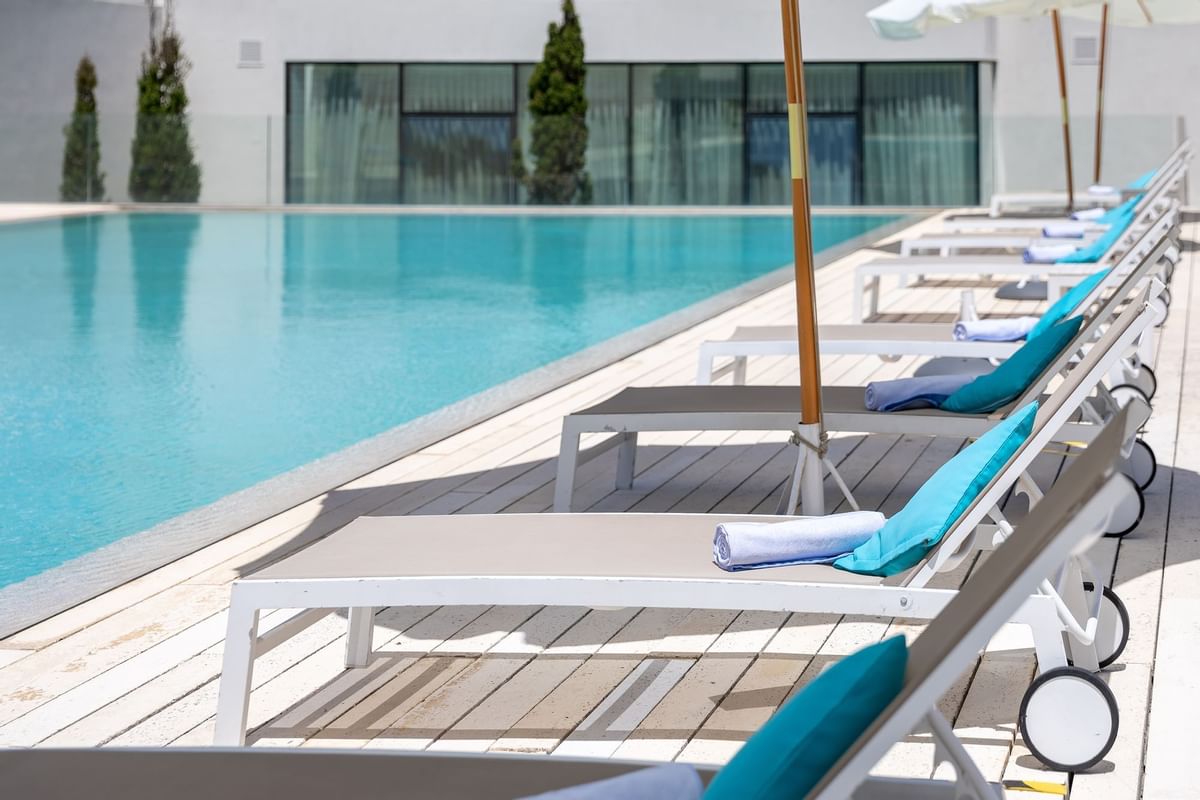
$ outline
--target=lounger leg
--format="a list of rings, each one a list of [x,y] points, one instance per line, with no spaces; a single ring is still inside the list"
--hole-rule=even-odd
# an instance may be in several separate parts
[[[873,320],[878,315],[880,298],[880,293],[882,277],[877,275],[872,281],[870,287],[870,293],[869,314]]]
[[[696,381],[697,385],[707,385],[711,384],[713,375],[715,357],[706,341],[700,345]]]
[[[747,374],[748,358],[744,356],[739,356],[734,359],[733,370],[733,381],[734,385],[745,385],[747,378]]]
[[[865,290],[864,281],[864,277],[861,271],[856,269],[854,283],[854,290],[852,298],[852,323],[863,323],[863,295]]]
[[[364,667],[368,664],[372,648],[373,625],[375,608],[367,607],[350,607],[349,612],[349,619],[345,663],[348,668]]]
[[[573,485],[579,452],[580,432],[570,425],[571,420],[569,416],[564,421],[555,481],[553,510],[557,513],[565,513],[570,511],[573,491]]]
[[[258,630],[259,610],[238,600],[236,585],[229,613],[220,680],[214,738],[214,746],[243,746],[245,742],[248,708]]]
[[[616,484],[616,489],[632,489],[636,465],[636,454],[638,433],[634,432],[621,433],[621,444],[619,445]]]
[[[1063,633],[1063,625],[1059,618],[1052,598],[1042,593],[1029,598],[1013,618],[1014,623],[1027,625],[1031,630],[1037,662],[1038,675],[1050,670],[1068,665]]]

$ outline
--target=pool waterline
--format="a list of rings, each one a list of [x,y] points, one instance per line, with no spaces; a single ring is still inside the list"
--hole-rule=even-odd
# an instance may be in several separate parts
[[[630,322],[625,318],[618,327],[625,327],[625,332],[619,332],[615,340],[610,334],[613,329],[603,330],[598,334],[591,334],[603,344],[598,346],[596,341],[589,341],[584,337],[582,349],[576,345],[581,341],[578,337],[566,342],[558,352],[552,352],[550,357],[544,357],[537,364],[528,361],[514,369],[509,364],[510,374],[501,376],[499,382],[486,377],[488,384],[498,388],[481,393],[478,389],[463,391],[460,396],[450,398],[448,403],[435,398],[426,408],[420,408],[415,412],[407,412],[408,416],[395,421],[395,424],[383,424],[380,429],[388,432],[379,437],[379,430],[367,430],[364,436],[353,430],[348,434],[348,440],[341,441],[323,451],[315,452],[312,457],[304,457],[293,464],[284,464],[279,469],[270,463],[264,469],[264,474],[256,480],[250,480],[239,486],[234,486],[230,491],[216,490],[212,496],[204,498],[204,502],[195,502],[185,508],[178,509],[173,513],[164,514],[160,517],[126,530],[130,534],[137,530],[149,529],[162,532],[171,529],[179,531],[179,537],[170,537],[173,543],[172,548],[176,556],[223,536],[283,509],[290,505],[321,493],[331,486],[352,478],[386,462],[402,456],[406,452],[428,443],[469,425],[474,421],[496,413],[521,401],[568,381],[574,377],[611,361],[685,327],[746,299],[754,294],[760,293],[787,280],[787,271],[762,267],[756,267],[751,259],[746,271],[723,276],[733,285],[723,289],[718,280],[716,285],[710,282],[699,287],[698,294],[708,298],[695,305],[691,302],[681,301],[677,295],[668,296],[665,304],[660,302],[643,309],[644,313],[640,318],[634,319],[634,334],[632,338],[629,330]],[[206,276],[190,277],[186,280],[187,286],[184,292],[157,292],[153,287],[162,277],[153,264],[142,266],[151,272],[138,278],[135,274],[132,282],[133,292],[124,298],[126,302],[122,312],[133,315],[133,333],[126,332],[126,340],[118,336],[111,337],[113,341],[124,342],[121,346],[129,348],[129,352],[136,356],[135,363],[141,363],[136,359],[147,358],[153,360],[158,354],[154,348],[163,346],[164,342],[178,342],[186,338],[199,322],[192,317],[198,313],[209,313],[214,315],[217,328],[238,323],[238,317],[227,309],[214,312],[211,308],[206,309],[205,291],[215,290],[215,294],[209,294],[208,301],[214,296],[235,303],[245,300],[235,295],[230,301],[227,296],[231,288],[242,288],[235,282],[231,284],[224,284],[218,281],[216,287],[205,287],[203,280]],[[350,299],[350,310],[356,310],[363,303],[369,304],[362,298],[366,296],[369,300],[369,293],[378,289],[378,285],[370,280],[366,280],[366,286],[360,285],[364,276],[350,269],[351,275],[339,274],[346,272],[345,261],[335,253],[336,265],[333,270],[317,268],[316,273],[316,287],[321,295],[328,293],[335,295],[349,291],[342,299]],[[61,298],[69,307],[69,312],[76,322],[70,335],[76,337],[81,334],[77,329],[79,319],[86,317],[90,314],[97,317],[101,316],[101,306],[106,302],[112,302],[113,298],[109,294],[114,289],[112,280],[104,277],[103,270],[93,270],[90,280],[94,289],[95,298],[91,306],[81,297],[72,296],[68,302],[66,298]],[[649,294],[657,300],[662,300],[664,281],[652,282],[644,287],[634,286],[631,293],[628,281],[646,277],[633,270],[634,274],[625,276],[615,287],[617,291],[613,294],[612,287],[607,287],[608,295],[604,285],[597,286],[593,285],[585,287],[588,291],[597,292],[610,301],[615,297],[623,297],[627,300],[631,297],[635,300],[641,295]],[[661,247],[660,242],[665,239],[668,243],[676,242],[698,237],[702,239],[700,245],[712,248],[712,241],[694,228],[689,229],[685,226],[683,230],[652,230],[634,231],[633,235],[644,237],[646,241],[636,246],[632,252],[642,252],[647,248],[655,246]],[[105,565],[102,571],[107,573],[132,571],[137,575],[153,566],[151,562],[161,563],[170,558],[161,553],[155,553],[152,558],[148,553],[146,558],[134,558],[135,564],[125,564],[121,559],[105,558],[98,560]],[[310,286],[301,281],[299,287],[294,285],[290,288],[301,290],[299,295],[295,295],[292,299],[299,298],[300,306],[299,319],[306,324],[316,324],[318,333],[323,331],[337,333],[336,327],[323,329],[319,326],[332,322],[329,317],[318,314],[315,318],[307,316],[303,313],[308,304],[325,302],[322,296],[311,297],[304,294],[314,286]],[[374,395],[386,395],[392,386],[399,385],[393,372],[384,382],[373,385],[370,380],[365,387],[358,386],[350,398],[364,391]],[[242,305],[254,313],[248,313],[249,319],[242,320],[243,327],[248,326],[249,334],[257,334],[258,330],[255,326],[261,323],[262,304],[251,303]],[[210,329],[201,339],[219,352],[230,345],[224,331]],[[575,302],[567,316],[568,320],[574,322],[581,314],[591,320],[599,319],[601,323],[606,323],[603,314],[599,314],[593,309],[585,309]],[[322,235],[316,237],[316,245],[305,242],[305,250],[310,250],[313,246],[317,247],[319,259],[323,257],[323,249],[336,242],[337,237]],[[232,418],[220,415],[221,409],[213,409],[205,405],[205,399],[211,397],[203,391],[194,393],[201,400],[195,405],[209,415],[216,415],[220,422]],[[353,403],[343,397],[339,400],[331,400],[329,410],[334,416],[352,411]],[[553,242],[560,231],[548,230],[534,236],[532,245],[536,248],[540,245],[545,247],[547,242]],[[194,370],[179,372],[167,372],[167,377],[173,380],[178,379],[180,374],[192,381],[189,388],[195,384],[198,375],[203,375],[203,370]],[[223,513],[218,515],[223,520],[219,525],[208,519],[212,515],[207,513],[211,507],[206,505],[221,498],[226,499],[216,504],[222,507]],[[462,364],[463,353],[452,353],[438,352],[430,346],[427,350],[440,358],[444,356],[455,356],[459,357],[443,359],[444,363]],[[124,225],[151,224],[150,220],[161,215],[149,215],[136,222],[132,216],[124,220]],[[153,436],[143,435],[143,443],[162,438],[162,431],[150,424]],[[894,227],[895,218],[872,218],[870,222],[889,227]],[[780,231],[776,231],[785,243],[790,237],[788,223],[785,219]],[[238,250],[246,250],[247,241],[245,236],[234,236],[233,240]],[[256,450],[262,445],[257,442],[244,443],[243,449],[237,452],[244,453]],[[227,365],[234,372],[245,372],[245,364],[235,363],[241,359],[236,359]],[[503,286],[486,296],[489,303],[495,295],[511,290],[512,286]],[[365,328],[356,328],[351,331],[354,337],[361,337],[369,333],[370,325]],[[755,269],[766,269],[765,274],[753,279],[748,283],[743,279],[752,275]],[[277,257],[270,254],[269,242],[258,260],[269,260]],[[444,270],[440,271],[436,268],[432,270],[435,279],[446,281],[447,277]],[[188,443],[195,444],[196,437],[202,440],[209,435],[202,430],[195,433]],[[444,306],[444,297],[431,297],[423,301]],[[406,302],[410,298],[410,294],[420,295],[421,287],[410,287],[412,292],[405,291]],[[353,452],[350,458],[330,458],[328,454],[335,452],[343,455]],[[527,261],[518,265],[524,269],[536,269],[537,265]],[[785,252],[782,257],[774,257],[774,264],[785,262],[790,254]],[[883,229],[873,229],[869,236],[873,240],[883,233]],[[138,267],[136,253],[129,262],[136,274]],[[220,384],[211,389],[216,394],[224,393],[226,389]],[[601,242],[610,242],[614,238],[608,231],[601,238]],[[204,467],[193,464],[186,465],[196,474]],[[287,314],[280,314],[277,323],[281,327],[285,324]],[[339,468],[330,472],[330,460],[340,462]],[[290,233],[303,237],[308,226],[301,226],[301,230]],[[378,238],[378,231],[372,232],[368,231],[366,238],[373,240]],[[501,331],[495,335],[501,338],[507,336],[512,341],[513,334]],[[169,478],[167,485],[176,480],[186,480],[173,473]],[[513,380],[516,376],[531,372],[527,380]],[[219,248],[215,252],[209,251],[206,258],[210,260],[221,252]],[[249,368],[256,369],[261,368],[261,362],[254,362],[253,357]],[[670,270],[677,265],[668,262],[666,278],[671,278]],[[627,218],[614,221],[627,227],[631,221]],[[439,412],[433,411],[447,405],[452,413]],[[339,317],[335,306],[333,316],[338,324],[344,321]],[[152,238],[159,233],[158,229],[151,229],[147,235]],[[330,361],[326,360],[320,364],[323,370],[328,370]],[[231,403],[234,412],[241,412],[241,407],[236,403]],[[136,417],[137,427],[143,427],[143,418]],[[456,265],[462,254],[456,254],[451,260]],[[75,479],[77,474],[66,470],[67,477]],[[112,221],[121,221],[121,216],[111,217],[105,219]],[[272,484],[272,491],[265,492],[260,489]],[[178,363],[167,361],[169,367],[178,368]],[[772,232],[752,231],[757,235],[767,235]],[[346,242],[344,246],[352,248],[357,245],[353,242]],[[188,480],[183,485],[190,490],[193,484]],[[697,297],[694,293],[683,300],[690,301]],[[557,354],[565,351],[573,356],[567,357]],[[270,495],[270,500],[276,501],[263,503],[266,495]],[[275,287],[285,294],[288,287]],[[822,260],[831,260],[830,250]],[[520,287],[524,290],[530,289],[526,283],[522,283]],[[201,258],[197,263],[203,264],[211,262]],[[365,444],[347,447],[354,442],[362,442]],[[248,270],[252,269],[243,264],[238,269]],[[458,297],[458,291],[450,293],[449,297]],[[372,324],[378,324],[380,318],[372,318]],[[688,277],[693,277],[694,273],[689,266]],[[510,344],[503,349],[506,351],[517,345]],[[524,273],[518,273],[521,281],[525,281]],[[277,354],[283,356],[289,355],[285,348],[283,352]],[[394,355],[394,351],[387,351],[383,355]],[[267,480],[272,474],[280,478]],[[606,275],[600,274],[602,285]],[[707,224],[714,221],[710,218],[704,220]],[[437,263],[435,258],[425,263]],[[247,494],[259,496],[255,498],[246,497]],[[324,430],[318,419],[317,427]],[[555,304],[551,303],[551,311],[555,310]],[[128,538],[123,532],[122,536],[113,538]],[[308,264],[312,264],[312,259],[305,259]],[[427,378],[426,373],[415,373]],[[86,547],[85,552],[97,547]],[[335,344],[344,344],[339,338]],[[70,285],[78,289],[77,282]],[[303,263],[299,272],[304,273]],[[173,462],[169,460],[166,463],[169,467]],[[430,379],[422,383],[436,382]],[[156,546],[149,549],[156,550],[161,549]],[[445,230],[437,236],[446,235]],[[167,296],[164,304],[162,294]],[[270,402],[279,402],[277,397]],[[260,268],[260,272],[271,272]],[[104,326],[99,324],[102,334]],[[727,230],[721,236],[728,236]],[[455,284],[455,290],[462,288]],[[366,451],[372,451],[369,458]],[[69,559],[64,557],[58,563]],[[689,252],[697,252],[694,247]],[[551,256],[556,251],[550,249]],[[546,313],[546,309],[541,309],[541,313]],[[207,340],[215,338],[215,343]],[[416,424],[408,424],[416,419]],[[374,443],[374,447],[364,446]],[[209,268],[201,267],[202,272]],[[176,400],[180,399],[176,397],[167,399]],[[181,538],[188,541],[175,541]],[[240,340],[234,335],[235,342]],[[476,341],[482,337],[475,336]],[[188,529],[185,535],[182,530]],[[128,548],[120,548],[128,552]],[[72,267],[67,263],[68,270]],[[101,336],[101,341],[107,341]],[[450,230],[451,235],[456,231]],[[223,237],[217,236],[218,241]],[[118,490],[123,487],[114,487]],[[694,260],[695,256],[689,256]],[[368,294],[364,295],[364,289]],[[492,351],[498,353],[503,351]]]

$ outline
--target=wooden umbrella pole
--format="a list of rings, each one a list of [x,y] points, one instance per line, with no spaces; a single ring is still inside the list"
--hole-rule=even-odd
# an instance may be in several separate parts
[[[1098,185],[1101,181],[1103,122],[1103,107],[1106,55],[1108,35],[1108,19],[1109,5],[1106,1],[1102,6],[1100,28],[1096,114],[1093,182]]]
[[[821,386],[819,352],[817,336],[816,297],[808,180],[808,153],[803,65],[797,0],[781,0],[790,149],[794,259],[798,330],[801,407],[801,423],[808,425],[821,423]]]
[[[1055,43],[1061,106],[1068,203],[1066,207],[1070,210],[1074,208],[1073,172],[1071,150],[1070,127],[1066,76],[1060,16],[1058,10],[1054,9],[1051,13]]]

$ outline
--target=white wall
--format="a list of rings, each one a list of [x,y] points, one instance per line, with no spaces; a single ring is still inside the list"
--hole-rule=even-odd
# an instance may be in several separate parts
[[[1102,181],[1121,184],[1141,173],[1172,148],[1180,137],[1180,122],[1188,133],[1200,132],[1200,97],[1186,89],[1200,80],[1200,53],[1195,46],[1200,26],[1161,27],[1151,28],[1111,28],[1104,103],[1106,136],[1103,146]],[[1065,183],[1057,79],[1051,22],[1044,18],[1032,20],[1005,19],[997,24],[997,62],[994,109],[998,155],[1004,170],[998,189],[1045,188],[1048,178]],[[1063,19],[1063,32],[1068,62],[1067,76],[1076,186],[1087,186],[1092,180],[1098,66],[1071,63],[1073,37],[1098,35],[1098,25],[1092,21]]]
[[[148,17],[144,7],[69,0],[0,0],[0,200],[57,200],[64,139],[62,131],[74,103],[74,73],[80,58],[87,53],[95,63],[98,79],[97,96],[103,168],[107,171],[106,188],[111,199],[125,200],[136,97],[136,80],[140,52],[148,40]]]

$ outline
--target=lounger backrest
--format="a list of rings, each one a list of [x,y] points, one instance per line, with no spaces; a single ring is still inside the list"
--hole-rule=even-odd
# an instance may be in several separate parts
[[[1152,229],[1147,231],[1131,251],[1141,250],[1141,243],[1156,236],[1162,237],[1156,246],[1143,256],[1114,293],[1110,294],[1098,310],[1089,316],[1074,337],[1010,407],[1021,407],[1040,398],[1054,377],[1065,370],[1081,349],[1093,342],[1102,328],[1113,316],[1151,269],[1155,267],[1170,245],[1164,235],[1171,228],[1171,215],[1169,211]],[[1115,274],[1124,267],[1120,264],[1112,268]]]
[[[1190,140],[1184,140],[1156,170],[1154,174],[1144,188],[1144,194],[1141,200],[1136,204],[1135,209],[1139,210],[1163,192],[1186,168],[1187,161],[1190,157]]]
[[[1105,276],[1077,306],[1075,313],[1086,313],[1116,285],[1116,294],[1131,291],[1164,255],[1170,243],[1168,237],[1176,222],[1178,210],[1175,204],[1160,210],[1153,218],[1150,225],[1115,265],[1111,267]],[[1111,315],[1115,307],[1106,305],[1088,318],[1096,317],[1102,321]],[[1120,303],[1119,297],[1114,303]]]
[[[1154,322],[1155,314],[1148,301],[1152,289],[1148,286],[1139,297],[1118,315],[1104,335],[1070,371],[1059,386],[1041,404],[1030,435],[978,497],[960,516],[941,541],[917,568],[886,582],[919,587],[927,585],[936,574],[957,564],[960,555],[968,551],[977,528],[991,510],[1071,417],[1117,360],[1146,328]]]
[[[935,708],[939,699],[971,665],[992,636],[1009,620],[1043,580],[1104,529],[1110,511],[1121,490],[1112,476],[1125,430],[1127,412],[1121,412],[1070,467],[1020,525],[1018,531],[990,556],[984,567],[975,571],[941,613],[925,628],[911,646],[904,685],[898,696],[840,759],[808,797],[822,800],[847,799],[893,744],[904,739]]]

